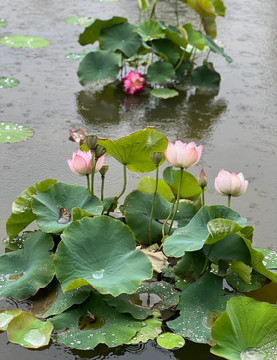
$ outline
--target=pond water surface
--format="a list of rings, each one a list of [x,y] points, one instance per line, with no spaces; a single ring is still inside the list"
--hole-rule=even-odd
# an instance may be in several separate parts
[[[236,173],[242,171],[249,182],[249,188],[242,197],[233,199],[232,208],[248,219],[248,224],[255,226],[254,243],[257,247],[277,249],[275,228],[277,209],[277,160],[276,156],[277,134],[277,69],[276,64],[277,52],[276,1],[224,0],[227,9],[225,18],[218,19],[218,38],[226,44],[226,53],[235,60],[229,65],[223,57],[213,54],[209,57],[222,78],[219,93],[214,95],[192,90],[170,100],[162,100],[140,96],[128,97],[122,92],[115,92],[113,88],[108,88],[103,93],[93,94],[85,90],[78,82],[77,72],[78,62],[67,59],[66,55],[72,52],[80,53],[83,49],[78,43],[78,38],[83,28],[65,23],[65,18],[72,16],[86,16],[107,19],[114,15],[127,17],[133,23],[137,22],[139,16],[135,0],[120,0],[116,2],[98,2],[90,0],[61,0],[57,1],[19,0],[15,2],[2,0],[0,17],[8,20],[8,26],[0,29],[0,37],[11,35],[32,35],[48,38],[51,46],[41,49],[15,49],[0,45],[0,76],[16,77],[21,82],[18,87],[0,90],[0,121],[12,121],[35,129],[34,137],[22,143],[10,144],[0,144],[1,193],[0,212],[0,234],[2,239],[5,235],[5,223],[10,214],[12,202],[22,191],[38,181],[48,178],[54,178],[67,183],[85,185],[82,178],[76,177],[70,172],[66,161],[76,149],[76,145],[68,141],[68,130],[82,127],[89,133],[116,139],[151,125],[165,133],[170,141],[177,139],[205,145],[201,161],[191,171],[196,177],[203,166],[210,182],[206,197],[207,204],[226,204],[226,199],[217,195],[213,187],[213,180],[221,168]],[[187,343],[183,349],[176,351],[168,351],[151,342],[146,345],[123,347],[113,350],[102,348],[89,352],[72,350],[56,343],[45,351],[31,351],[7,343],[6,333],[0,335],[1,356],[7,360],[18,358],[25,359],[131,359],[139,357],[145,359],[214,359],[207,346]],[[106,196],[120,192],[122,185],[122,168],[110,158],[110,169],[107,175]],[[158,15],[169,23],[175,24],[174,11],[175,1],[158,0]],[[128,173],[128,190],[133,190],[140,175]],[[191,23],[192,16],[185,6],[180,6],[180,17]],[[0,253],[4,248],[0,243]],[[168,7],[173,9],[169,14]]]

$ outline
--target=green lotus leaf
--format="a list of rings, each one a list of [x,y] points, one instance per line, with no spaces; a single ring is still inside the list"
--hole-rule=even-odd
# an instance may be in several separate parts
[[[136,31],[141,37],[145,42],[154,38],[164,38],[165,36],[165,32],[161,27],[158,22],[157,22],[153,20],[145,20],[137,27]]]
[[[168,349],[174,349],[183,347],[185,345],[185,341],[183,337],[177,334],[173,333],[165,332],[157,337],[157,343],[162,347]]]
[[[140,11],[148,11],[149,9],[149,5],[148,0],[138,0],[138,4]]]
[[[43,232],[50,233],[59,234],[72,222],[76,219],[80,219],[80,217],[96,215],[101,215],[103,208],[103,203],[95,196],[90,195],[84,187],[62,183],[56,183],[46,191],[33,196],[33,211],[36,216],[37,225]]]
[[[85,28],[84,32],[81,35],[80,33],[79,42],[82,46],[83,45],[93,44],[96,41],[100,41],[100,34],[103,29],[108,28],[113,26],[127,21],[127,19],[126,18],[118,17],[113,17],[113,18],[106,20],[104,20],[96,19],[92,24]]]
[[[136,319],[141,320],[145,319],[153,314],[153,309],[159,310],[163,310],[177,305],[179,300],[180,293],[176,291],[172,285],[168,283],[162,281],[160,282],[144,282],[136,292],[130,295],[122,294],[117,297],[113,297],[109,295],[105,296],[104,298],[110,306],[114,306],[120,313],[129,313]]]
[[[51,334],[53,330],[53,326],[49,320],[44,322],[38,319],[31,314],[27,312],[22,311],[19,315],[15,316],[9,323],[7,330],[7,335],[10,342],[18,344],[26,348],[31,348],[36,349],[48,345],[50,340]]]
[[[271,360],[276,359],[277,347],[277,308],[270,304],[263,302],[259,302],[251,298],[245,297],[239,297],[228,300],[226,311],[217,319],[212,328],[212,334],[214,341],[218,344],[211,348],[211,352],[216,355],[230,360],[253,359],[258,359]]]
[[[185,251],[194,251],[202,249],[203,246],[210,235],[207,225],[210,220],[218,218],[228,219],[237,223],[242,226],[246,223],[246,219],[242,218],[239,214],[229,208],[221,205],[209,206],[205,205],[199,210],[189,223],[189,224],[184,227],[179,228],[174,231],[174,233],[165,239],[163,250],[166,256],[170,256],[179,257],[183,256]]]
[[[180,59],[182,51],[181,51],[179,47],[170,40],[168,39],[157,39],[152,41],[151,40],[151,45],[153,52],[163,57],[165,60],[170,62],[173,66],[177,64]],[[175,76],[175,75],[176,74],[172,75]]]
[[[83,287],[71,290],[64,293],[61,288],[60,283],[57,290],[57,297],[54,302],[51,306],[43,315],[44,319],[50,316],[59,314],[70,308],[72,305],[76,304],[80,304],[84,302],[89,296],[91,292],[92,288],[88,286],[87,287]]]
[[[10,35],[0,39],[0,44],[2,44],[9,47],[21,48],[42,48],[47,47],[50,43],[48,39],[32,36],[14,35]]]
[[[9,297],[19,300],[27,299],[27,298],[36,294],[39,288],[43,288],[50,283],[54,275],[54,267],[52,250],[54,243],[50,235],[38,231],[36,232],[30,233],[24,243],[24,249],[18,250],[0,255],[0,298]]]
[[[83,85],[90,83],[103,82],[110,82],[115,80],[117,76],[119,71],[120,55],[114,53],[110,51],[99,50],[94,52],[87,53],[80,63],[77,73],[78,73],[80,83]]]
[[[18,86],[20,82],[16,79],[15,78],[7,77],[0,76],[0,89],[3,88],[9,88]],[[10,132],[9,133],[8,131],[7,136],[10,136]],[[0,136],[0,140],[1,138],[3,136]],[[6,142],[10,142],[12,141],[8,141]],[[8,124],[7,122],[6,124]],[[2,142],[1,140],[0,142]]]
[[[8,219],[6,223],[6,232],[9,237],[10,241],[15,237],[25,228],[31,223],[35,220],[36,216],[32,211],[32,206],[33,196],[38,192],[43,192],[48,190],[51,186],[58,181],[54,179],[47,179],[43,181],[36,183],[22,192],[15,200],[12,205],[12,213]]]
[[[9,323],[15,316],[19,315],[22,311],[21,309],[15,308],[17,309],[1,310],[0,311],[0,331],[8,330],[7,329]]]
[[[66,23],[74,25],[78,25],[83,27],[87,27],[91,25],[95,20],[94,18],[84,17],[70,16],[72,17],[67,17],[65,20]]]
[[[174,320],[166,322],[170,329],[184,337],[189,339],[194,342],[203,343],[210,341],[211,337],[211,328],[213,323],[220,314],[225,310],[227,301],[232,297],[237,295],[237,293],[229,293],[223,290],[223,279],[207,271],[203,276],[182,291],[179,303],[176,309],[180,310],[180,316]]]
[[[125,199],[124,205],[124,209],[126,222],[133,231],[138,241],[143,244],[150,244],[149,233],[149,227],[152,208],[153,200],[153,194],[144,194],[137,190],[135,190],[129,194]],[[162,227],[163,223],[167,218],[172,208],[172,204],[158,194],[156,194],[152,223],[151,240],[152,243],[161,241],[162,237]],[[191,204],[184,202],[180,202],[177,215],[175,219],[178,226],[183,226],[191,220],[196,213],[196,208]],[[165,225],[165,235],[168,231],[169,225]]]
[[[96,49],[96,47],[94,48],[87,48],[81,53],[70,53],[66,55],[66,58],[70,60],[76,61],[80,61],[83,60],[83,59],[87,54],[91,52],[95,52],[99,50],[98,46]]]
[[[158,98],[161,98],[166,99],[174,97],[179,95],[179,94],[176,90],[165,88],[160,88],[156,89],[152,89],[150,92],[150,94]]]
[[[202,51],[205,47],[206,45],[206,41],[202,35],[199,31],[193,29],[191,24],[187,24],[183,26],[183,27],[187,34],[188,39],[188,43],[192,46]],[[186,50],[187,51],[188,51],[187,47]]]
[[[204,17],[202,21],[205,32],[208,35],[212,38],[215,38],[217,34],[217,30],[216,23],[215,19],[211,17]]]
[[[156,179],[152,178],[148,176],[144,176],[138,181],[137,186],[137,190],[141,191],[141,192],[149,194],[153,194],[155,190]],[[164,181],[159,179],[158,181],[158,185],[157,192],[168,201],[170,202],[174,197],[174,196],[168,184]]]
[[[121,314],[105,302],[100,294],[92,293],[88,299],[82,304],[52,318],[51,321],[54,324],[55,330],[68,329],[57,334],[57,341],[64,344],[69,347],[84,350],[94,349],[98,344],[103,343],[110,347],[114,347],[128,342],[137,332],[141,327],[141,323],[135,320],[128,314]]]
[[[114,157],[118,161],[122,164],[127,166],[130,171],[139,172],[149,172],[157,169],[150,156],[151,152],[163,152],[167,146],[168,142],[164,134],[161,132],[151,128],[146,128],[146,129],[135,132],[129,135],[114,141],[110,139],[104,140],[98,140],[98,143],[106,148],[107,153]]]
[[[219,73],[218,73],[213,69],[205,65],[195,68],[191,73],[191,84],[197,86],[204,86],[212,88],[218,88],[220,83],[221,78]]]
[[[147,71],[147,75],[150,81],[154,83],[160,84],[164,84],[171,80],[175,78],[175,71],[173,66],[171,63],[167,62],[160,61],[156,61],[149,66]]]
[[[12,143],[21,142],[30,138],[34,135],[34,131],[31,129],[22,125],[16,124],[18,123],[6,122],[1,122],[0,125],[0,143]]]
[[[204,254],[200,251],[196,251],[194,252],[186,252],[179,262],[173,267],[174,273],[180,278],[185,280],[189,282],[193,282],[197,280],[200,276],[205,264],[205,258]]]
[[[137,51],[141,45],[141,39],[139,35],[135,32],[136,26],[132,25],[127,22],[123,22],[123,23],[112,26],[101,31],[100,40],[101,38],[102,46],[103,50],[115,51],[119,50],[128,58],[135,55]]]
[[[185,49],[187,45],[187,36],[186,31],[182,28],[178,28],[171,26],[170,26],[165,30],[166,38],[168,39],[179,47],[181,47]],[[182,30],[182,34],[181,32]]]
[[[152,317],[145,320],[141,322],[141,328],[129,342],[127,343],[128,345],[137,344],[141,342],[144,343],[148,342],[148,340],[154,340],[162,331],[162,321],[157,319],[160,315],[158,312],[154,312]]]
[[[193,10],[199,14],[201,18],[208,16],[215,18],[216,16],[215,12],[215,8],[212,1],[210,0],[188,0],[186,1],[184,0],[181,1],[185,1]]]
[[[180,194],[180,198],[182,199],[186,199],[195,200],[198,198],[202,191],[195,177],[189,173],[185,171],[183,171],[182,183],[181,185]],[[177,196],[180,176],[181,174],[181,170],[175,170],[170,166],[165,169],[163,173],[163,177],[165,181],[170,187],[176,198]]]
[[[233,271],[232,271],[226,276],[226,280],[230,286],[234,289],[239,292],[244,293],[256,290],[260,288],[268,282],[268,279],[264,276],[258,273],[254,272],[252,272],[251,276],[251,280],[249,284],[246,283],[238,274]]]
[[[237,223],[228,219],[220,218],[210,220],[207,224],[207,228],[209,232],[209,236],[206,241],[205,244],[211,245],[223,239],[227,236],[238,232],[242,229],[242,226],[241,226]]]
[[[218,54],[224,57],[229,63],[233,61],[231,57],[225,54],[224,49],[216,44],[211,37],[212,36],[206,35],[203,33],[202,32],[202,36],[205,40],[207,45],[213,52]]]
[[[210,1],[213,5],[214,6],[216,15],[223,16],[225,15],[225,9],[226,9],[222,0],[210,0]]]
[[[101,216],[93,218],[86,218],[72,223],[64,232],[61,236],[62,240],[59,244],[55,255],[56,271],[57,277],[62,284],[63,291],[67,291],[81,286],[90,284],[100,292],[111,294],[116,297],[122,293],[133,293],[139,288],[141,281],[152,278],[152,266],[150,260],[140,250],[136,250],[135,238],[130,228],[125,225],[120,221],[106,216]]]
[[[277,252],[272,250],[260,248],[258,248],[254,249],[260,252],[264,255],[263,263],[266,268],[270,270],[277,270]]]
[[[7,22],[5,19],[0,18],[0,27],[6,27],[8,23]]]

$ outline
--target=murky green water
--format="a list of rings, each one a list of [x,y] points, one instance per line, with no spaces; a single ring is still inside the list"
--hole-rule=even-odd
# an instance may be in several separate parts
[[[103,93],[93,95],[85,91],[78,82],[77,74],[78,62],[67,60],[66,55],[72,52],[82,52],[83,48],[78,43],[78,37],[84,28],[65,23],[64,19],[70,16],[87,16],[105,19],[115,15],[128,17],[132,23],[138,20],[136,0],[120,0],[116,2],[97,2],[90,0],[61,0],[57,1],[19,0],[15,2],[1,0],[1,18],[8,20],[8,26],[0,29],[0,37],[11,35],[33,35],[50,39],[50,46],[42,49],[17,49],[0,46],[0,76],[14,77],[20,81],[18,88],[0,89],[0,121],[12,121],[32,128],[36,131],[33,138],[23,143],[9,144],[0,144],[1,193],[0,210],[0,238],[5,236],[5,222],[10,214],[12,201],[25,189],[38,181],[52,177],[64,182],[83,184],[84,179],[74,176],[69,169],[65,159],[70,157],[77,147],[68,140],[68,129],[84,128],[89,133],[114,139],[151,125],[165,133],[171,141],[179,139],[205,145],[200,163],[190,171],[195,175],[204,167],[210,184],[205,197],[208,203],[225,204],[226,199],[217,195],[213,187],[213,179],[221,168],[234,172],[242,172],[250,182],[248,190],[241,198],[233,199],[232,208],[249,220],[247,224],[255,226],[254,242],[256,246],[276,249],[276,234],[277,192],[276,188],[277,168],[276,148],[277,144],[277,79],[276,56],[277,28],[275,24],[277,5],[275,0],[263,2],[256,0],[225,0],[226,17],[218,20],[218,38],[226,43],[226,53],[234,59],[230,65],[220,56],[210,55],[215,67],[222,77],[220,92],[216,95],[202,94],[194,90],[170,100],[162,100],[140,96],[129,97],[110,88]],[[162,349],[153,342],[143,345],[125,347],[112,351],[104,348],[100,351],[82,352],[68,349],[60,345],[53,345],[46,351],[30,351],[7,343],[6,334],[0,334],[1,355],[7,360],[18,358],[25,359],[130,359],[140,357],[144,359],[214,359],[206,346],[192,344],[186,345],[184,349],[173,352]],[[106,196],[120,192],[122,185],[122,168],[110,159],[110,169],[107,178]],[[128,190],[135,188],[139,175],[128,173]],[[174,8],[175,1],[160,0],[160,17],[168,4]],[[192,18],[183,5],[180,9],[180,17]],[[166,20],[175,23],[173,11]]]

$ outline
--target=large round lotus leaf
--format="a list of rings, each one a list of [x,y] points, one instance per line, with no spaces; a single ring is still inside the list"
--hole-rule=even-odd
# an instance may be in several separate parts
[[[90,284],[100,292],[111,294],[117,296],[122,293],[133,293],[138,289],[141,282],[152,277],[152,266],[150,261],[144,253],[136,249],[135,239],[133,234],[129,227],[125,225],[120,221],[106,216],[101,216],[93,218],[87,218],[74,222],[66,229],[62,235],[62,240],[59,244],[57,249],[55,258],[56,268],[56,275],[61,283],[64,291]]]
[[[0,27],[6,27],[7,25],[7,21],[4,19],[0,18]]]
[[[197,181],[195,177],[191,174],[189,172],[183,171],[181,187],[180,192],[180,198],[183,199],[189,199],[193,200],[197,198],[198,198],[202,191],[201,187],[199,186]],[[179,185],[179,181],[181,173],[181,170],[175,170],[170,166],[165,169],[163,173],[163,177],[165,181],[170,187],[176,198],[177,194]]]
[[[0,89],[3,88],[9,88],[18,86],[20,82],[17,79],[13,78],[0,76]]]
[[[251,275],[251,282],[248,284],[236,273],[232,271],[226,276],[226,280],[230,286],[234,289],[239,292],[244,293],[256,290],[262,287],[268,280],[266,277],[258,273],[253,272]]]
[[[161,315],[157,312],[154,312],[152,317],[145,320],[141,322],[141,328],[135,335],[127,344],[129,345],[136,344],[141,343],[139,342],[145,343],[149,340],[154,340],[162,331],[162,321],[157,318]]]
[[[39,193],[34,196],[32,207],[35,214],[37,223],[40,229],[45,232],[48,233],[60,234],[70,223],[84,215],[89,216],[102,214],[103,204],[97,197],[89,194],[86,188],[79,186],[62,183],[57,183],[52,186],[47,191]],[[85,212],[82,216],[82,211],[78,210],[78,208]]]
[[[215,88],[219,87],[221,78],[219,73],[218,73],[209,67],[205,65],[203,65],[192,70],[191,75],[191,84],[197,86],[203,86],[208,87]]]
[[[132,25],[127,22],[123,22],[123,23],[115,25],[106,29],[102,30],[100,37],[102,43],[102,47],[104,50],[115,51],[120,51],[128,58],[136,55],[137,51],[141,45],[141,40],[140,36],[133,31],[136,29],[136,26]]]
[[[164,60],[169,62],[170,63],[174,66],[180,61],[181,54],[182,52],[178,46],[168,39],[159,39],[151,41],[151,45],[153,52],[164,58]]]
[[[187,287],[183,290],[177,308],[180,312],[179,317],[174,320],[166,322],[170,329],[186,338],[189,338],[191,341],[199,343],[205,343],[211,340],[211,328],[213,323],[220,314],[225,310],[227,301],[232,297],[238,295],[235,293],[229,293],[223,290],[223,279],[207,271],[201,278]]]
[[[163,152],[167,146],[168,142],[165,135],[161,132],[151,128],[146,128],[146,129],[135,132],[129,135],[114,141],[110,139],[104,140],[98,140],[99,144],[105,147],[106,151],[118,161],[122,164],[127,166],[128,169],[135,172],[149,172],[155,170],[156,166],[151,159],[150,154],[153,152]]]
[[[138,190],[144,193],[153,194],[155,190],[156,180],[157,179],[151,178],[148,176],[144,176],[138,181],[137,186],[137,190]],[[168,201],[170,202],[174,197],[174,196],[168,184],[164,181],[159,179],[158,182],[157,192]]]
[[[15,308],[17,309],[1,310],[0,311],[0,331],[8,330],[7,329],[9,323],[15,316],[19,315],[22,311],[21,309]]]
[[[58,333],[57,337],[57,341],[64,344],[69,347],[84,350],[94,349],[98,344],[103,343],[110,347],[114,347],[128,342],[137,332],[141,328],[141,324],[139,321],[135,321],[129,314],[121,314],[107,304],[101,295],[93,292],[90,297],[82,304],[52,318],[51,320],[56,330],[67,328],[67,330]]]
[[[166,332],[158,336],[157,341],[158,345],[159,345],[164,348],[169,349],[174,349],[183,347],[185,345],[185,341],[183,337],[177,334],[173,333]]]
[[[26,140],[30,138],[34,135],[34,131],[31,129],[22,125],[10,122],[1,122],[0,125],[0,143],[11,143],[20,142]]]
[[[138,241],[143,244],[150,244],[149,233],[149,227],[152,208],[153,200],[153,194],[144,194],[137,190],[135,190],[127,196],[124,203],[124,207],[126,222],[133,231]],[[163,223],[167,218],[171,210],[173,204],[168,201],[158,194],[156,194],[152,223],[151,238],[152,243],[161,241],[162,237],[162,229]],[[191,204],[184,202],[179,202],[178,212],[175,219],[179,226],[183,226],[191,220],[196,213],[196,208]],[[165,233],[168,233],[168,224],[165,227]]]
[[[18,300],[22,300],[35,295],[39,288],[43,288],[50,283],[54,275],[55,270],[54,267],[52,250],[54,243],[50,235],[38,231],[29,234],[28,238],[24,241],[24,249],[18,250],[0,255],[0,298],[10,297]]]
[[[179,95],[179,94],[176,90],[165,88],[157,88],[159,89],[154,89],[150,91],[151,95],[155,96],[154,97],[166,99],[174,97]]]
[[[164,282],[156,282],[150,283],[144,282],[136,292],[130,295],[122,294],[118,297],[114,297],[110,295],[104,297],[105,301],[111,306],[113,306],[121,313],[129,313],[136,319],[142,320],[152,315],[153,309],[162,310],[178,305],[179,297],[180,293],[175,290],[171,284]]]
[[[170,256],[179,257],[183,256],[185,251],[193,251],[200,250],[204,245],[207,239],[209,239],[210,233],[207,226],[208,222],[211,220],[219,218],[226,219],[230,220],[242,226],[246,223],[246,219],[242,218],[239,214],[229,208],[221,205],[209,206],[206,205],[201,208],[189,223],[189,224],[184,227],[176,229],[173,234],[166,238],[164,244],[163,250],[166,256]],[[225,236],[229,235],[229,233],[226,233]]]
[[[114,53],[110,51],[99,50],[94,52],[89,52],[83,59],[80,63],[77,73],[78,73],[80,83],[83,85],[90,83],[105,81],[106,82],[115,80],[117,76],[119,71],[120,55]]]
[[[7,45],[5,46],[19,48],[21,47],[26,48],[41,48],[46,47],[50,44],[49,40],[43,38],[32,36],[12,35],[0,39],[0,44]]]
[[[60,314],[61,313],[68,309],[73,305],[76,304],[81,304],[87,299],[91,292],[92,288],[88,286],[86,288],[86,286],[68,291],[64,293],[61,288],[60,284],[59,284],[57,292],[57,297],[54,302],[51,306],[43,315],[44,318],[54,315]]]
[[[26,312],[21,312],[19,315],[14,317],[9,323],[7,330],[7,335],[10,342],[15,343],[27,348],[39,348],[48,345],[50,340],[51,334],[53,330],[53,326],[49,320],[43,322],[38,319],[31,314]]]
[[[84,17],[71,16],[71,17],[66,18],[65,21],[66,23],[74,25],[78,25],[84,27],[90,26],[95,20],[94,18]]]
[[[147,75],[150,81],[154,83],[160,84],[164,84],[175,77],[175,72],[174,68],[172,64],[168,62],[157,61],[149,66],[148,68]]]
[[[258,302],[251,298],[245,297],[239,297],[228,300],[226,311],[217,319],[212,328],[212,335],[214,340],[217,344],[210,349],[212,353],[221,357],[232,360],[246,360],[250,359],[261,360],[275,360],[277,352],[277,308],[268,303],[262,302]]]
[[[155,38],[164,38],[165,36],[165,32],[161,27],[158,22],[157,22],[153,20],[146,20],[139,25],[136,31],[142,37],[143,41],[147,41],[152,39]]]
[[[208,16],[215,18],[216,17],[214,4],[213,6],[214,1],[206,0],[188,0],[187,3],[193,10],[199,14],[201,18]]]
[[[43,181],[36,183],[22,192],[15,200],[12,205],[12,213],[8,219],[6,223],[6,232],[9,237],[10,241],[20,233],[27,226],[35,220],[36,216],[32,211],[32,207],[33,195],[39,192],[43,192],[48,190],[51,186],[58,181],[54,179],[47,179]]]
[[[194,252],[186,252],[179,262],[173,267],[174,272],[178,277],[187,281],[191,283],[197,280],[200,276],[205,264],[205,257],[202,251],[196,251]]]
[[[90,25],[86,28],[84,32],[80,35],[79,39],[79,43],[82,45],[92,44],[96,41],[100,41],[100,34],[103,29],[111,27],[117,24],[119,24],[127,21],[127,19],[126,18],[118,17],[114,17],[112,18],[107,20],[103,20],[97,19]]]

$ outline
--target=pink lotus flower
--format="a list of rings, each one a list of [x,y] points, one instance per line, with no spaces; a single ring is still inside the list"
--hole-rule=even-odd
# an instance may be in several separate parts
[[[244,179],[244,177],[242,173],[237,174],[233,173],[230,174],[229,172],[224,170],[225,169],[221,169],[218,174],[218,175],[215,179],[215,183],[214,183],[216,191],[220,194],[222,195],[229,196],[233,196],[237,197],[243,194],[244,194],[247,189],[248,185],[248,181]]]
[[[91,173],[91,166],[92,158],[91,151],[85,152],[87,151],[84,151],[78,150],[77,153],[73,152],[73,154],[72,159],[67,159],[67,162],[72,172],[76,174],[77,175],[82,176],[87,175]],[[97,160],[95,168],[95,173],[99,171],[102,167],[104,162],[105,156],[106,155],[103,155]]]
[[[168,146],[165,150],[165,155],[167,162],[173,166],[187,169],[188,168],[194,165],[198,162],[200,158],[202,153],[203,145],[198,146],[198,148],[194,142],[184,143],[178,139],[174,144],[168,141]]]
[[[142,92],[144,88],[145,80],[142,76],[141,78],[141,73],[137,73],[133,71],[130,71],[128,75],[124,77],[124,84],[125,90],[127,93],[128,94],[133,94],[137,92]]]
[[[70,138],[68,138],[72,141],[78,142],[78,143],[87,136],[87,135],[84,129],[82,128],[80,128],[76,130],[71,130],[70,128],[69,132]]]
[[[207,181],[207,177],[205,173],[203,168],[202,168],[198,177],[198,182],[199,186],[203,189],[206,187],[208,182]]]

